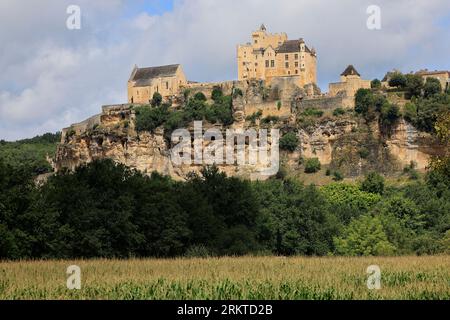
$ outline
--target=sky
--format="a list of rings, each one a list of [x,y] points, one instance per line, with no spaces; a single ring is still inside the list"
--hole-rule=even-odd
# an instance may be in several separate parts
[[[290,39],[304,38],[307,44],[317,50],[318,83],[323,92],[328,90],[328,83],[339,81],[339,75],[348,64],[353,64],[364,79],[382,78],[386,72],[394,68],[407,72],[423,69],[436,70],[450,70],[450,0],[344,0],[338,1],[318,0],[74,0],[0,0],[0,140],[14,140],[30,137],[47,132],[55,132],[100,112],[102,104],[126,103],[126,84],[135,63],[140,67],[181,63],[190,81],[214,81],[237,79],[236,44],[250,42],[250,34],[264,23],[270,33],[286,32]],[[71,30],[65,26],[69,15],[66,11],[69,5],[78,5],[81,10],[81,29]],[[380,7],[381,26],[380,30],[368,30],[366,23],[369,16],[366,11],[371,4]]]

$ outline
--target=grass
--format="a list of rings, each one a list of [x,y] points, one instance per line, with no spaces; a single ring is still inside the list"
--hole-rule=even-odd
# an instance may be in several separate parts
[[[294,257],[290,258],[278,257],[240,257],[176,259],[87,260],[69,261],[32,261],[0,262],[0,299],[450,299],[450,256],[430,256],[426,257],[366,257],[360,258],[338,257]],[[66,288],[66,269],[71,263],[81,267],[82,290],[70,290]],[[381,290],[369,290],[366,285],[367,277],[366,268],[373,263],[381,268]]]

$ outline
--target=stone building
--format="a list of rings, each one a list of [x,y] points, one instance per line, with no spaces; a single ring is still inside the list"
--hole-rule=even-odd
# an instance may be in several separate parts
[[[339,96],[343,96],[343,107],[354,108],[354,96],[358,89],[363,88],[371,88],[371,81],[361,79],[361,76],[358,72],[353,65],[349,65],[340,76],[341,76],[341,81],[336,83],[329,83],[329,96],[334,97]]]
[[[173,65],[159,66],[155,67],[139,68],[135,66],[128,81],[128,103],[149,103],[152,98],[154,93],[157,92],[161,94],[164,98],[168,98],[177,94],[180,92],[180,88],[187,85],[187,80],[182,68],[178,63]]]
[[[415,73],[422,77],[425,82],[427,78],[435,78],[439,80],[441,84],[441,86],[444,91],[449,89],[450,87],[450,71],[429,71],[425,69],[426,70],[421,70]]]
[[[315,50],[308,47],[303,39],[293,40],[288,40],[287,33],[273,34],[268,33],[264,25],[261,25],[260,29],[252,33],[252,42],[245,44],[237,45],[238,80],[265,80],[267,84],[271,83],[273,78],[278,77],[293,77],[300,88],[308,84],[316,83],[317,79],[316,62],[317,58]]]

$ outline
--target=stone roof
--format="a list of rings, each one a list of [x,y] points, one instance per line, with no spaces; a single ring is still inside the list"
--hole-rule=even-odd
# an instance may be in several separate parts
[[[277,53],[286,53],[299,52],[300,50],[300,44],[304,43],[304,41],[303,39],[299,39],[297,40],[288,40],[284,41],[282,45],[277,48]],[[305,45],[305,50],[308,52],[310,52],[309,48]]]
[[[360,76],[360,75],[357,71],[353,65],[349,65],[344,71],[345,72],[341,73],[341,76],[355,75]]]
[[[152,80],[157,78],[164,77],[168,77],[175,76],[178,69],[180,65],[178,63],[173,65],[159,66],[154,67],[138,68],[134,69],[130,80],[135,82],[134,86],[145,86],[150,84]]]

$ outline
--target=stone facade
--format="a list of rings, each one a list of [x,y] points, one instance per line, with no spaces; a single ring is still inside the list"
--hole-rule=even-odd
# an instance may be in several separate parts
[[[302,88],[305,85],[317,82],[316,51],[308,47],[303,39],[293,40],[288,40],[286,33],[276,34],[269,34],[263,24],[259,30],[252,33],[252,43],[237,45],[238,80],[265,80],[269,86],[273,79],[277,77],[295,77],[298,86]]]
[[[343,103],[342,107],[350,108],[354,108],[354,96],[358,89],[365,88],[371,88],[371,80],[363,80],[360,75],[352,65],[349,65],[344,71],[341,75],[341,81],[336,83],[329,83],[329,96],[332,97],[340,96],[343,97]]]
[[[187,79],[180,64],[172,65],[144,68],[139,68],[135,65],[128,82],[128,103],[137,103],[148,104],[151,100],[155,92],[160,93],[163,97],[167,99],[179,93],[182,87],[187,86]]]
[[[449,89],[450,87],[450,71],[434,71],[422,70],[415,73],[418,74],[422,77],[425,82],[427,78],[434,78],[438,79],[441,84],[441,86],[444,91]]]

